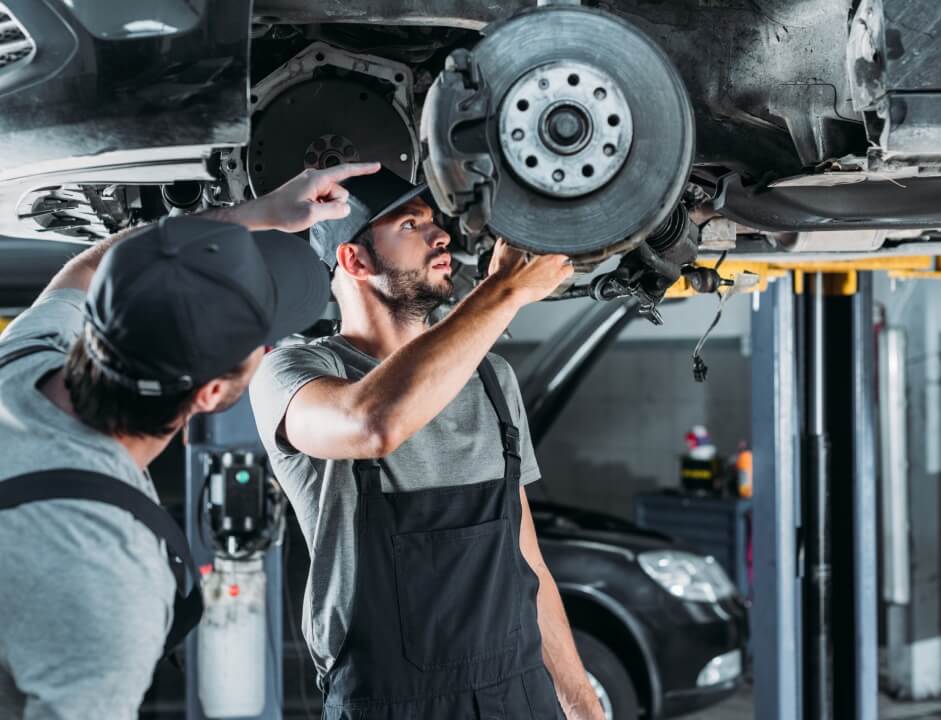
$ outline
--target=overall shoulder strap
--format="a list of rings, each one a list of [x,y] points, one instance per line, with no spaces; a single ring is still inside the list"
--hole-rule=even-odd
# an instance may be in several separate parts
[[[360,494],[376,495],[381,494],[381,468],[380,461],[376,459],[361,459],[353,461],[353,469],[354,477],[357,483],[357,489]]]
[[[112,505],[127,511],[166,543],[170,568],[176,580],[178,596],[174,606],[174,619],[166,641],[165,654],[169,653],[199,621],[203,610],[203,603],[199,575],[184,533],[167,511],[142,492],[127,483],[107,475],[90,471],[67,469],[56,469],[20,475],[0,482],[0,511],[39,501],[58,499],[70,499],[94,501]],[[193,583],[190,593],[186,592],[186,569],[190,573]]]
[[[65,350],[50,337],[42,337],[19,348],[6,355],[0,357],[0,369],[15,361],[32,354],[45,351],[58,350]]]
[[[477,369],[484,386],[485,391],[499,418],[502,442],[506,468],[505,473],[507,477],[519,478],[521,461],[520,434],[518,429],[514,422],[494,368],[486,356]]]

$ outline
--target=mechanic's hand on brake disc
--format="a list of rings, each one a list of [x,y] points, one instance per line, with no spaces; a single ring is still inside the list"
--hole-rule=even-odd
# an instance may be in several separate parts
[[[523,305],[542,300],[572,275],[574,269],[568,256],[557,254],[535,255],[509,246],[504,239],[499,238],[494,247],[488,273],[493,280],[506,285],[518,293]]]
[[[349,215],[348,192],[340,183],[353,176],[373,174],[380,169],[380,163],[343,164],[321,170],[306,170],[268,194],[236,207],[241,222],[253,230],[276,229],[288,232],[302,231],[321,221],[339,219]]]

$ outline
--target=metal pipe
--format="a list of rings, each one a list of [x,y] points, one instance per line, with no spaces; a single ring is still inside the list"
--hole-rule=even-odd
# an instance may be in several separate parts
[[[830,498],[829,485],[829,443],[826,431],[824,347],[824,310],[823,273],[815,273],[812,277],[812,293],[807,296],[806,348],[805,356],[806,368],[805,436],[806,460],[804,471],[804,547],[805,565],[803,595],[804,695],[804,720],[830,720],[832,713],[830,654],[830,558],[829,525]]]
[[[203,187],[201,182],[197,181],[177,181],[173,183],[161,186],[161,192],[165,203],[169,209],[177,209],[190,211],[196,209],[200,204],[202,200]]]
[[[808,388],[807,406],[808,412],[807,432],[811,435],[823,435],[825,431],[824,340],[823,274],[818,272],[812,275],[812,283],[813,287],[809,305],[808,340],[808,355],[810,363],[807,376]]]
[[[882,542],[882,598],[887,603],[895,605],[908,605],[911,601],[909,504],[908,489],[908,456],[906,380],[906,340],[904,331],[898,328],[886,327],[879,335],[879,411],[880,419]]]
[[[854,481],[853,496],[854,636],[855,720],[878,720],[878,666],[877,507],[876,438],[874,415],[875,376],[872,353],[874,336],[873,323],[873,272],[859,272],[857,292],[853,299],[853,369]]]

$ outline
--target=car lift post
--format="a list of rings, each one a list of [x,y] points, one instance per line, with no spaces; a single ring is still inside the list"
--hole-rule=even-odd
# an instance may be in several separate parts
[[[811,276],[815,292],[801,299],[807,313],[800,344],[793,280],[789,274],[770,283],[752,316],[752,412],[755,477],[753,509],[754,585],[752,630],[755,717],[771,720],[808,720],[833,717],[857,720],[877,720],[878,706],[876,523],[872,293],[871,272],[856,272],[848,296],[825,295],[830,277]],[[828,549],[832,550],[832,600],[839,613],[827,613]],[[835,483],[827,482],[826,439],[832,439]],[[799,422],[802,413],[806,432],[802,449]],[[804,407],[799,407],[801,384],[806,390]],[[832,492],[833,514],[827,512],[828,492]]]
[[[877,546],[874,400],[875,396],[874,354],[875,350],[872,303],[872,272],[855,272],[855,283],[833,283],[825,297],[826,330],[825,340],[827,428],[831,460],[830,504],[833,509],[828,525],[831,553],[830,616],[832,699],[832,717],[859,720],[876,720],[878,712],[877,579]]]
[[[803,355],[805,396],[804,413],[804,445],[802,549],[804,556],[802,599],[803,603],[804,683],[804,720],[829,720],[832,716],[830,665],[830,588],[831,584],[829,439],[827,433],[826,371],[825,364],[824,275],[818,271],[809,277],[810,282],[805,284],[805,315]]]
[[[858,272],[857,290],[852,299],[853,362],[852,366],[853,466],[852,534],[854,575],[852,584],[854,617],[853,714],[854,720],[878,720],[878,545],[877,500],[875,392],[875,332],[873,316],[873,272]]]
[[[795,300],[791,274],[770,281],[767,291],[757,297],[758,305],[752,314],[752,438],[754,454],[753,535],[753,605],[751,611],[751,633],[754,662],[754,716],[766,720],[801,720],[799,614],[797,564],[797,531],[799,499],[798,475],[800,446],[798,441],[797,370],[795,350]]]

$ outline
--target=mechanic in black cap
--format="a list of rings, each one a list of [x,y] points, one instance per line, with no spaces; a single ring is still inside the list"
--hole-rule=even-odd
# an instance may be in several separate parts
[[[342,179],[378,170],[378,164],[358,164],[305,172],[265,197],[236,206],[188,217],[170,218],[109,238],[76,256],[55,276],[37,301],[0,335],[0,607],[0,718],[135,718],[158,659],[180,641],[203,609],[198,583],[187,596],[184,567],[197,574],[181,531],[159,505],[147,468],[192,414],[224,410],[239,398],[261,360],[265,346],[318,320],[329,297],[329,275],[306,241],[292,234],[345,216],[349,211]],[[180,561],[169,564],[161,540]]]
[[[350,214],[339,222],[312,228],[312,243],[333,270],[333,289],[341,314],[341,333],[310,344],[280,348],[266,356],[249,389],[256,420],[279,482],[292,502],[312,555],[302,626],[325,696],[325,719],[354,718],[365,712],[374,719],[439,720],[443,718],[603,718],[603,712],[579,658],[556,586],[541,556],[523,486],[540,478],[517,381],[507,361],[488,352],[523,305],[542,299],[573,273],[566,257],[552,254],[530,259],[498,240],[487,276],[446,318],[431,326],[428,315],[452,296],[450,238],[435,222],[429,194],[384,169],[377,174],[348,180]]]

